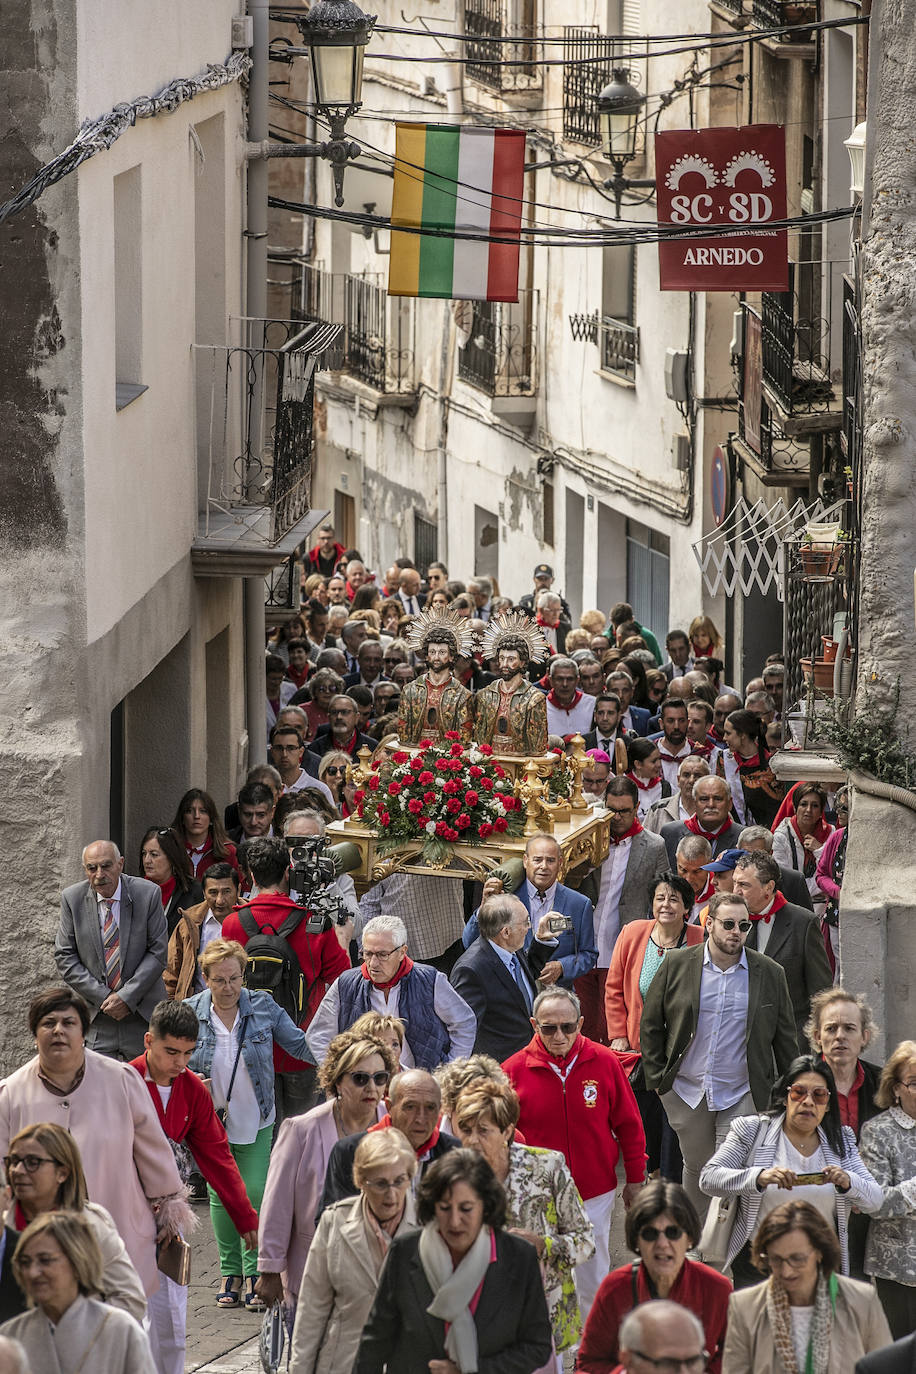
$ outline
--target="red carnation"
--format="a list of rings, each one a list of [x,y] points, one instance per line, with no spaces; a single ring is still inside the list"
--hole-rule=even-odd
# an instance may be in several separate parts
[[[488,792],[492,792],[495,785],[493,779],[484,776],[480,781],[480,788]]]
[[[487,839],[493,832],[493,827],[489,822],[485,822],[480,825],[478,833],[481,839]]]
[[[407,808],[410,813],[417,816],[422,810],[422,801],[418,798],[413,798],[408,801]]]
[[[452,779],[445,783],[442,790],[444,795],[449,796],[456,795],[460,790],[460,786],[458,782]]]
[[[446,740],[455,741],[460,741],[460,733],[456,731],[446,731],[444,736]]]
[[[477,747],[479,752],[487,756],[494,754],[491,746],[484,744],[479,744]]]
[[[451,772],[461,772],[464,766],[462,759],[453,759],[448,762]]]
[[[457,814],[461,809],[461,803],[456,797],[452,797],[446,802],[445,809],[450,814]]]
[[[357,803],[361,802],[364,799],[365,793],[363,789],[357,789],[354,793],[354,802]]]
[[[418,779],[419,783],[426,786],[430,786],[434,781],[434,774],[427,769],[424,769],[424,771],[420,773]]]
[[[378,790],[379,786],[379,777],[374,773],[368,780],[368,786],[370,790],[374,792]]]
[[[494,764],[494,771],[496,775],[499,779],[504,779],[506,775],[505,771],[502,766],[498,764]]]
[[[421,771],[424,767],[423,760],[418,756],[412,759],[410,763],[410,769],[416,773]]]
[[[436,798],[435,792],[428,791],[423,794],[423,801],[426,805],[430,805]]]
[[[390,822],[390,816],[387,811],[379,810],[377,813],[377,820],[380,825],[384,827],[388,826]]]
[[[502,833],[506,831],[508,824],[507,820],[503,817],[497,817],[493,822],[493,827],[495,831]]]
[[[434,766],[439,772],[446,772],[450,771],[450,761],[447,759],[437,759]]]
[[[468,770],[470,778],[475,779],[483,777],[483,771],[479,765],[472,765]]]
[[[439,821],[436,824],[435,829],[436,837],[445,838],[449,828],[445,821]]]
[[[463,746],[459,743],[451,745],[450,753],[452,757],[460,757],[463,752]]]
[[[467,813],[461,813],[456,820],[456,825],[459,830],[465,830],[471,825],[470,818]]]
[[[473,790],[468,790],[465,794],[465,805],[470,808],[475,807],[479,801],[479,794]]]
[[[387,789],[388,795],[394,797],[399,795],[402,790],[402,785],[396,782],[391,782]]]
[[[397,751],[392,754],[392,759],[395,764],[403,764],[408,761],[409,755],[403,751]]]
[[[458,831],[452,828],[447,828],[445,838],[451,842],[457,841],[459,837]]]

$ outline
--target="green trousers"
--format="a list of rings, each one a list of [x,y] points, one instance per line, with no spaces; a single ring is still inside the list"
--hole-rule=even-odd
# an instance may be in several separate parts
[[[258,1272],[257,1263],[257,1250],[244,1250],[241,1238],[229,1216],[212,1187],[208,1186],[211,1220],[220,1256],[220,1271],[223,1276],[256,1276]],[[230,1143],[230,1149],[245,1185],[252,1208],[260,1209],[267,1176],[273,1130],[273,1125],[261,1129],[253,1142],[249,1144]]]

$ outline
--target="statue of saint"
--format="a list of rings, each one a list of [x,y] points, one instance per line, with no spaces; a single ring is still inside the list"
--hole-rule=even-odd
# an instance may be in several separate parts
[[[539,756],[545,753],[548,739],[546,697],[525,675],[530,662],[541,662],[547,654],[547,643],[537,624],[522,613],[513,611],[490,619],[484,636],[483,653],[485,661],[496,659],[498,680],[482,688],[475,697],[474,736],[477,742],[491,745],[496,753],[524,756]]]
[[[458,731],[465,742],[471,735],[471,693],[454,677],[453,668],[459,655],[472,652],[473,633],[468,626],[468,621],[446,609],[439,611],[422,612],[415,617],[407,637],[408,647],[425,659],[427,671],[402,689],[398,720],[398,733],[401,744],[418,744],[422,739],[441,740],[447,732]]]

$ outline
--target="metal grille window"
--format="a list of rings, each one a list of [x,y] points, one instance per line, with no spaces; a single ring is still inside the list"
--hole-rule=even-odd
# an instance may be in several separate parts
[[[425,577],[430,563],[435,561],[437,557],[437,527],[435,523],[414,512],[414,561],[421,575]]]
[[[536,0],[465,0],[465,21],[467,72],[472,81],[498,91],[527,90],[541,85],[541,70],[538,63],[539,47],[537,40]]]
[[[535,291],[520,291],[518,303],[476,301],[472,303],[471,320],[468,341],[458,354],[458,373],[460,378],[493,396],[532,395],[536,390],[536,334],[539,294]]]
[[[413,390],[413,302],[394,297],[389,299],[378,275],[331,274],[318,267],[304,263],[298,265],[298,273],[291,285],[294,319],[341,322],[344,328],[337,346],[329,353],[326,365],[330,370],[343,370],[381,393],[402,394]]]
[[[614,65],[624,65],[632,72],[644,71],[643,44],[648,58],[648,41],[624,36],[614,37],[599,33],[597,28],[566,26],[564,30],[563,55],[563,135],[565,139],[596,147],[602,139],[596,103],[599,92],[610,80]],[[645,122],[641,126],[636,151],[641,155],[645,146]],[[629,10],[621,22],[627,22]]]
[[[668,537],[635,521],[627,520],[626,537],[627,561],[627,599],[633,608],[635,618],[662,640],[668,631],[670,564],[670,542]]]

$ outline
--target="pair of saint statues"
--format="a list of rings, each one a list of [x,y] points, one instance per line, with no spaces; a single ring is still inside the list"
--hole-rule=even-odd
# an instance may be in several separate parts
[[[408,647],[426,661],[426,672],[402,690],[398,724],[399,740],[410,745],[425,739],[441,739],[450,731],[458,732],[462,739],[490,745],[498,755],[541,756],[547,747],[546,698],[526,676],[530,664],[543,661],[549,650],[538,624],[519,611],[504,613],[489,620],[483,638],[483,660],[496,662],[497,679],[473,695],[455,676],[456,661],[473,655],[475,637],[466,620],[446,608],[417,615],[407,637]]]

